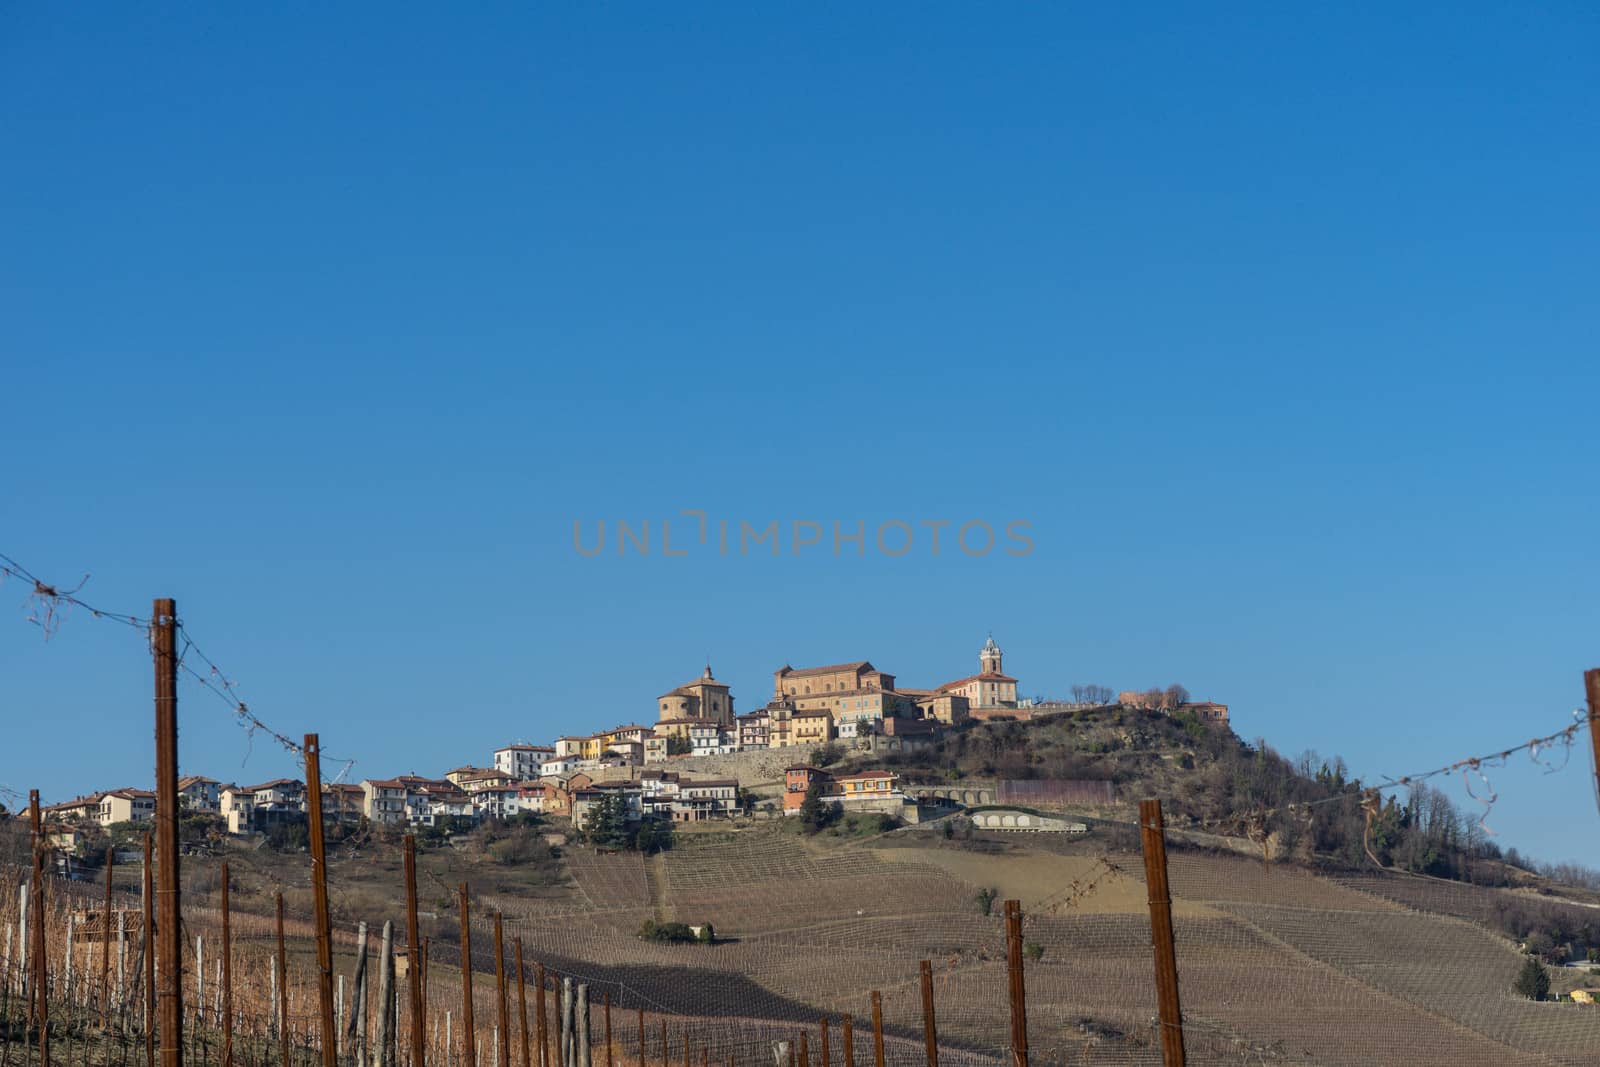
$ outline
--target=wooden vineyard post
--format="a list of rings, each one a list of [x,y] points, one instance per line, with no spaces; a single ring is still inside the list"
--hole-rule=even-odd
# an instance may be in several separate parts
[[[156,1010],[155,985],[154,900],[151,833],[147,831],[143,835],[142,850],[142,908],[143,942],[141,953],[143,961],[144,1025],[147,1067],[155,1067],[156,1052],[155,1043]]]
[[[276,896],[277,991],[278,1037],[283,1067],[291,1067],[291,1045],[289,1031],[288,993],[288,976],[284,935],[284,901],[281,891]]]
[[[178,767],[176,609],[172,598],[158,598],[152,603],[151,638],[155,677],[156,762],[155,773],[155,835],[158,860],[157,936],[160,965],[159,1013],[160,1017],[160,1057],[163,1067],[183,1067],[183,1019],[180,872],[178,820]]]
[[[222,1054],[221,1067],[233,1067],[233,1034],[234,1018],[232,980],[230,899],[230,874],[228,862],[222,862],[221,867],[221,892],[222,956],[221,960],[222,972],[221,982],[224,1044]]]
[[[847,1014],[842,1018],[842,1038],[844,1067],[855,1067],[854,1060],[854,1050],[853,1017]]]
[[[467,882],[461,882],[458,888],[461,936],[460,940],[462,999],[463,1003],[462,1030],[463,1062],[465,1067],[480,1067],[477,1060],[472,978],[470,911]]]
[[[1162,812],[1159,800],[1147,799],[1140,802],[1140,824],[1148,890],[1163,1059],[1164,1067],[1185,1067],[1185,1052],[1180,1005]]]
[[[920,962],[920,978],[927,1067],[938,1067],[938,1055],[937,1032],[934,1003],[932,970],[930,961],[924,960]]]
[[[327,891],[327,881],[320,768],[320,747],[319,734],[305,734],[303,747],[306,776],[306,802],[308,818],[318,976],[319,1018],[322,1067],[337,1067],[337,1043],[334,1020],[331,932]]]
[[[1600,788],[1600,667],[1585,672],[1585,684],[1588,709],[1588,725],[1595,762],[1595,769],[1597,788]]]
[[[32,1016],[36,1028],[41,1067],[50,1067],[49,1053],[48,973],[47,964],[45,887],[45,851],[39,793],[37,789],[32,789],[29,798],[32,834],[32,862],[30,916],[31,959],[33,971],[31,992]]]
[[[1020,901],[1006,900],[1004,906],[1007,940],[1008,984],[1011,1028],[1011,1050],[1013,1067],[1028,1067],[1028,1043],[1023,960],[1022,919]]]
[[[406,897],[408,988],[411,1012],[412,1067],[426,1067],[426,1034],[423,983],[426,961],[419,935],[414,834],[406,834],[403,839],[403,869]],[[520,940],[518,946],[520,973]],[[524,1033],[524,1049],[526,1049],[526,1037]],[[524,1001],[524,1023],[526,1014]]]
[[[99,995],[101,1005],[102,1027],[108,1027],[110,1018],[110,957],[112,938],[112,901],[115,854],[114,847],[107,846],[105,862],[106,870],[103,918],[101,936],[102,940],[100,964]]]
[[[521,1067],[531,1067],[530,1060],[531,1051],[528,1029],[529,1022],[522,938],[518,937],[513,940],[517,980],[519,1006]]]
[[[871,1008],[873,1039],[874,1059],[874,1067],[885,1067],[885,1055],[883,1031],[881,995],[880,991],[875,990],[871,991]]]
[[[504,964],[503,919],[501,912],[496,910],[494,924],[495,965],[497,988],[497,1021],[499,1037],[496,1048],[498,1067],[510,1067],[509,994]]]
[[[536,962],[535,968],[536,986],[536,1042],[538,1047],[539,1067],[551,1067],[548,1045],[549,1041],[546,998],[546,972],[542,962]]]

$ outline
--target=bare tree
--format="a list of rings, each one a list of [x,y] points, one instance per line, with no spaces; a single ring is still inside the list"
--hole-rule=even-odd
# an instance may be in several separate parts
[[[1178,683],[1173,683],[1167,687],[1163,695],[1165,702],[1165,706],[1169,709],[1174,709],[1190,701],[1189,691],[1182,685]]]

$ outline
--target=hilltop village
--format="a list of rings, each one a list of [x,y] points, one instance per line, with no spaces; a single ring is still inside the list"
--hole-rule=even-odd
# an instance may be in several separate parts
[[[1004,672],[1003,652],[991,636],[978,652],[978,672],[931,688],[906,687],[867,660],[813,667],[783,666],[774,672],[772,698],[756,710],[736,714],[731,687],[715,678],[709,663],[699,677],[656,697],[653,725],[627,724],[589,734],[560,736],[550,744],[512,743],[495,750],[489,766],[463,765],[436,777],[412,773],[323,786],[324,817],[399,827],[456,827],[526,814],[569,818],[581,828],[601,809],[620,812],[627,821],[696,822],[754,813],[753,799],[741,787],[741,773],[782,781],[781,804],[769,804],[769,814],[798,815],[809,796],[843,810],[875,811],[898,817],[915,804],[901,789],[897,774],[883,768],[834,775],[823,766],[845,752],[871,762],[873,754],[923,749],[944,733],[975,721],[1024,720],[1111,703],[1109,690],[1080,686],[1072,701],[1036,701],[1019,697],[1018,679]],[[243,786],[197,775],[179,780],[180,798],[191,812],[221,816],[229,834],[243,835],[305,820],[305,783],[289,777]],[[64,827],[137,823],[153,818],[156,797],[149,789],[125,788],[97,792],[46,808],[44,817]],[[1116,703],[1189,714],[1206,727],[1227,728],[1228,707],[1214,702],[1190,702],[1178,686],[1168,690],[1123,691]],[[707,775],[683,769],[690,762],[719,769]]]

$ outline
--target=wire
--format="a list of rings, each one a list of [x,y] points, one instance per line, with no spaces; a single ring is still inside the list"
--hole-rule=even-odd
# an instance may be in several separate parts
[[[141,631],[149,642],[152,621],[147,617],[99,608],[76,596],[90,578],[87,572],[76,587],[65,590],[45,582],[27,568],[7,555],[0,553],[0,578],[15,577],[31,584],[30,599],[33,611],[28,620],[43,628],[47,640],[56,633],[73,606],[88,611],[97,619],[107,619]],[[304,765],[305,746],[267,724],[234,692],[236,685],[193,640],[185,623],[180,619],[174,621],[183,642],[176,662],[179,669],[226,704],[250,740],[259,732],[269,737],[295,756]],[[325,753],[324,758],[345,766],[329,783],[340,783],[355,765],[357,760]],[[198,659],[206,669],[202,672],[187,662],[191,656]]]

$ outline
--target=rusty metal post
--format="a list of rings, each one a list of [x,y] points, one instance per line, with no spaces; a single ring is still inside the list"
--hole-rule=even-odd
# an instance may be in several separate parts
[[[524,957],[522,939],[518,937],[513,940],[516,967],[519,1004],[519,1024],[521,1058],[520,1067],[531,1067],[530,1060],[531,1051],[528,1029],[529,1022],[526,990]]]
[[[875,1067],[885,1067],[885,1056],[882,1015],[881,993],[874,989],[871,993],[871,1006],[874,1058]]]
[[[337,1067],[337,1044],[333,1008],[333,972],[324,834],[320,771],[320,743],[318,734],[309,733],[303,736],[306,778],[306,792],[318,971],[319,1014],[322,1048],[321,1053],[323,1067]]]
[[[417,898],[414,834],[406,834],[403,839],[403,868],[406,897],[406,929],[408,960],[408,986],[411,1014],[412,1067],[425,1067],[426,1055],[426,1035],[423,984],[425,961],[424,946],[420,943]]]
[[[463,1067],[478,1067],[476,1041],[473,996],[470,921],[470,908],[467,882],[461,882],[458,890],[460,921],[461,978],[463,1003]]]
[[[230,893],[230,875],[228,862],[221,863],[221,984],[224,1041],[220,1067],[232,1067],[234,1014],[232,988]]]
[[[496,1047],[498,1067],[510,1067],[510,1044],[508,988],[504,965],[503,926],[502,913],[497,910],[495,914],[494,927],[494,938],[497,991],[497,1020],[499,1036]]]
[[[103,917],[101,938],[99,996],[101,1004],[102,1026],[109,1027],[110,1013],[110,957],[112,937],[112,903],[115,854],[114,847],[108,846],[105,860],[106,872]]]
[[[1179,994],[1162,812],[1159,800],[1148,799],[1140,801],[1140,825],[1148,891],[1164,1067],[1185,1067],[1185,1052]]]
[[[668,1039],[666,1019],[663,1017],[660,1022],[661,1067],[665,1067],[669,1064],[668,1053]]]
[[[45,876],[45,847],[38,789],[32,789],[29,800],[31,820],[32,844],[31,920],[30,935],[33,945],[31,952],[33,970],[31,1002],[36,1005],[32,1013],[36,1028],[41,1067],[49,1067],[49,1039],[48,978],[45,935],[46,919],[44,880]]]
[[[284,901],[281,891],[276,896],[276,939],[278,978],[278,1036],[283,1067],[291,1067],[290,1054],[288,999],[288,976],[284,935]]]
[[[1008,978],[1011,1024],[1011,1048],[1013,1067],[1028,1067],[1028,1048],[1023,961],[1022,918],[1020,901],[1007,899],[1004,904],[1007,941]]]
[[[155,1067],[156,1054],[154,1037],[156,1025],[154,915],[154,898],[152,858],[153,846],[152,834],[147,830],[142,837],[142,933],[144,1024],[147,1067]]]
[[[810,1063],[808,1039],[808,1034],[804,1031],[800,1032],[799,1049],[799,1067],[810,1067]]]
[[[158,598],[153,601],[151,636],[155,678],[156,783],[155,830],[158,861],[158,906],[157,933],[161,970],[159,995],[161,1067],[183,1067],[183,1018],[179,834],[177,693],[176,608],[173,598]]]
[[[830,1045],[829,1020],[824,1016],[820,1023],[820,1030],[821,1042],[820,1046],[821,1062],[821,1067],[831,1067],[830,1056]]]
[[[605,1047],[605,1067],[615,1067],[612,1048],[611,996],[608,990],[603,995],[604,1033]]]
[[[637,1067],[645,1067],[645,1019],[644,1010],[641,1006],[638,1010],[638,1046]]]
[[[926,1050],[927,1067],[938,1067],[937,1029],[935,1016],[931,962],[923,959],[920,963],[920,972],[924,1034]]]
[[[847,1014],[842,1019],[842,1036],[844,1067],[854,1067],[854,1054],[853,1017]]]
[[[690,1058],[690,1037],[688,1025],[686,1024],[683,1030],[683,1067],[691,1067]]]

